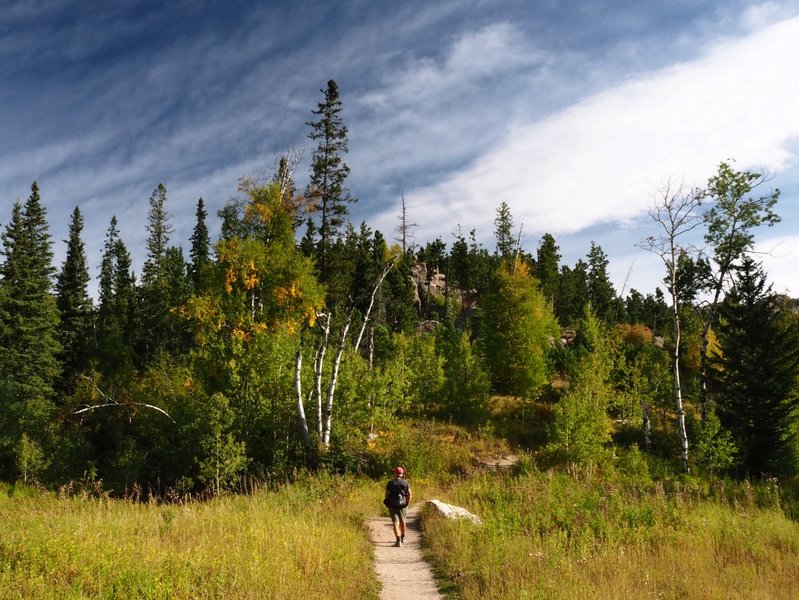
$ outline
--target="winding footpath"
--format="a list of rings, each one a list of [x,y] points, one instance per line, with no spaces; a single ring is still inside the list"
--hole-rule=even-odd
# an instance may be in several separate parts
[[[375,570],[382,585],[381,600],[439,600],[443,597],[439,593],[429,566],[423,559],[421,551],[421,531],[417,520],[421,505],[417,505],[408,510],[408,521],[405,544],[400,548],[394,546],[395,540],[390,519],[386,517],[369,519],[368,524],[375,550]]]

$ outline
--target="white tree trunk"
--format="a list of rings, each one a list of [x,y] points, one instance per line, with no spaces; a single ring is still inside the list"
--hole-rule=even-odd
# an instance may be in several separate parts
[[[316,396],[317,429],[318,439],[321,440],[323,433],[323,409],[322,377],[323,371],[324,359],[329,340],[331,314],[318,313],[317,318],[323,332],[323,337],[321,345],[316,354],[314,368],[314,388]]]
[[[369,304],[364,318],[363,323],[354,347],[354,348],[357,353],[365,330],[373,307],[376,294],[394,263],[389,263],[384,269],[372,291]]]
[[[302,371],[302,349],[298,348],[296,356],[295,369],[295,386],[297,401],[297,405],[303,439],[306,448],[311,449],[311,442],[309,430],[303,402],[301,373]]]
[[[325,448],[329,447],[332,423],[332,419],[334,399],[335,392],[340,365],[348,332],[354,312],[354,308],[350,310],[342,329],[339,342],[333,363],[330,382],[327,395],[327,400],[324,413],[324,423],[322,435],[322,444]]]
[[[673,318],[674,336],[674,347],[672,357],[673,389],[677,422],[677,429],[680,442],[682,466],[685,473],[689,472],[688,451],[688,438],[685,423],[685,413],[682,399],[680,373],[680,356],[681,328],[679,298],[679,292],[677,288],[678,262],[682,249],[677,245],[677,238],[691,231],[702,222],[697,212],[701,202],[695,190],[687,189],[681,184],[673,187],[670,181],[661,191],[661,198],[655,198],[654,205],[649,214],[663,230],[663,235],[647,237],[642,247],[658,254],[667,269],[668,280]]]

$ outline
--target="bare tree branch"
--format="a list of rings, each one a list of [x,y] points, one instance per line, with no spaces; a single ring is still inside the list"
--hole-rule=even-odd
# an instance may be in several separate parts
[[[95,390],[106,402],[99,404],[84,404],[83,407],[73,413],[75,415],[83,414],[97,409],[114,407],[125,409],[129,415],[129,420],[132,419],[132,414],[128,406],[119,402],[114,398],[107,395],[95,384],[93,379],[85,375],[82,375],[83,378],[91,382]],[[174,419],[164,410],[157,406],[141,402],[131,402],[130,404],[150,409],[160,413],[164,415],[174,423]]]

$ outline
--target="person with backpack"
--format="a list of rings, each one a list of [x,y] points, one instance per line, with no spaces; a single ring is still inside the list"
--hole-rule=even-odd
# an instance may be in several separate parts
[[[405,540],[406,526],[406,510],[411,501],[412,493],[409,484],[404,478],[405,472],[404,468],[400,466],[396,466],[393,470],[394,478],[387,483],[385,492],[384,505],[388,508],[391,519],[394,532],[396,539],[395,546],[400,547]]]

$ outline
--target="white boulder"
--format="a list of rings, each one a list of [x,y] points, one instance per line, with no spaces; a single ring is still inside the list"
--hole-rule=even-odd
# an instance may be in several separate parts
[[[426,505],[433,508],[436,512],[446,518],[451,520],[466,519],[476,524],[481,525],[482,521],[479,516],[476,515],[461,507],[445,503],[436,499],[432,499],[427,502]]]

